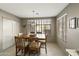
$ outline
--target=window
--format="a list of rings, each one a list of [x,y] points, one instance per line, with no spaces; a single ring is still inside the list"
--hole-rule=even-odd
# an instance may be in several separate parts
[[[30,28],[29,26],[30,30],[31,33],[31,31],[37,33],[38,32],[45,33],[45,30],[50,30],[51,23],[51,19],[37,19],[39,20],[35,19],[33,20],[28,20],[28,21]]]

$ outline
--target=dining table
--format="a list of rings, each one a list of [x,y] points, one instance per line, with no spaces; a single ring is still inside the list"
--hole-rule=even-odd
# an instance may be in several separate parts
[[[30,38],[30,35],[28,34],[24,34],[20,35],[14,37],[17,38],[15,37],[19,38],[17,37],[25,39],[25,45],[29,46],[27,48],[27,52],[28,50],[30,54],[30,50],[29,49],[32,42],[29,42]],[[35,37],[38,41],[41,40],[45,40],[46,39],[45,34],[38,34],[34,35]],[[38,49],[35,51],[39,50],[40,52],[39,48],[40,50],[41,45],[40,41],[38,45],[37,44]],[[33,36],[32,34],[31,36]],[[32,48],[31,47],[31,49],[32,49]],[[25,53],[26,53],[26,52],[25,51]]]
[[[40,40],[45,40],[46,37],[45,34],[36,34],[36,37]]]
[[[45,40],[46,36],[45,38],[45,34],[36,34],[35,37],[39,40]],[[14,37],[20,37],[26,39],[26,40],[29,39],[31,34],[22,34],[24,35],[16,36]]]

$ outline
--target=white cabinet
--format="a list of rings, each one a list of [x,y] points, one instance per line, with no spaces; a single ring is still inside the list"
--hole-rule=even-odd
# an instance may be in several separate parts
[[[12,39],[12,33],[13,35],[12,28],[12,22],[10,21],[11,20],[3,19],[3,49],[4,49],[12,45],[12,41],[11,43]]]
[[[17,36],[20,31],[20,23],[19,22],[8,18],[2,17],[0,17],[0,51],[2,51],[2,50],[7,48],[13,45],[15,42],[14,36],[15,36],[16,34]]]
[[[13,45],[15,41],[14,36],[18,35],[19,32],[20,34],[20,23],[13,21],[12,20],[13,26],[12,25],[13,29],[13,36],[12,34],[13,38],[12,42],[13,40]]]
[[[18,29],[20,29],[19,24],[19,23],[13,20],[5,18],[3,18],[3,38],[2,43],[3,41],[2,45],[3,43],[3,49],[5,49],[13,45],[15,41],[14,36],[18,34],[20,30]]]

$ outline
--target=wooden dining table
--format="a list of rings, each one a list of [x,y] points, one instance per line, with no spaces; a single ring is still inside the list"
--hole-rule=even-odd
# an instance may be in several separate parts
[[[35,37],[39,40],[45,40],[46,36],[45,38],[45,34],[36,34]],[[20,37],[26,39],[26,40],[30,38],[30,34],[22,34],[24,35],[16,36],[14,37]]]

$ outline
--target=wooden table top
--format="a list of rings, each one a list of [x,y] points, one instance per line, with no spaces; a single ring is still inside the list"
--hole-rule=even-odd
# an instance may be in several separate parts
[[[42,38],[42,40],[45,39],[45,34],[36,34],[36,38],[37,38],[41,40]],[[21,36],[16,36],[14,37],[19,37],[27,39],[31,38],[30,37],[30,35],[19,35]]]

